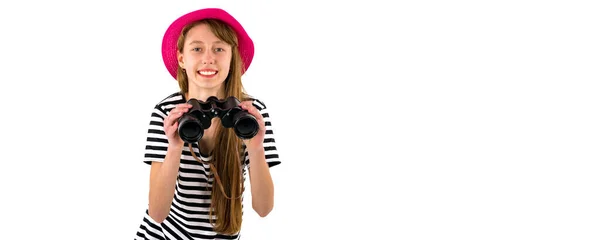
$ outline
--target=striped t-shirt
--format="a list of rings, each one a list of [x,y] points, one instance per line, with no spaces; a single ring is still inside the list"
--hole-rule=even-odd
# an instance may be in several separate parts
[[[186,144],[182,152],[178,176],[173,199],[168,216],[162,223],[158,223],[150,217],[147,208],[142,221],[138,229],[135,239],[233,239],[240,237],[239,233],[232,236],[221,235],[214,232],[208,216],[211,198],[211,192],[214,179],[210,173],[210,165],[198,162],[191,154]],[[155,105],[151,115],[148,129],[143,162],[149,165],[154,161],[163,162],[167,151],[168,141],[163,126],[163,121],[175,106],[186,101],[183,95],[178,92],[170,95]],[[271,123],[265,104],[254,97],[253,104],[262,115],[265,123],[266,131],[264,142],[265,155],[269,167],[280,164]],[[197,143],[193,143],[192,148],[196,155],[203,160],[208,160],[212,157],[202,154]],[[242,161],[244,166],[243,177],[245,181],[250,160],[244,146],[245,157]]]

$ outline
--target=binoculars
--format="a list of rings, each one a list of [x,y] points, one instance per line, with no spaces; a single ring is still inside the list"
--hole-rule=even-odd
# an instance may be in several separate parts
[[[178,133],[180,137],[184,142],[189,143],[197,142],[203,137],[204,131],[211,126],[211,120],[215,117],[220,118],[223,128],[233,128],[236,135],[242,139],[249,139],[253,137],[258,133],[259,127],[257,119],[239,106],[240,102],[238,99],[232,96],[221,100],[214,96],[210,96],[206,101],[197,100],[192,98],[186,102],[192,105],[188,112],[183,115],[178,121]]]

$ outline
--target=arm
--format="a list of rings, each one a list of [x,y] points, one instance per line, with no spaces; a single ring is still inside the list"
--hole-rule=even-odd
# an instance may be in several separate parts
[[[246,147],[247,156],[244,162],[248,169],[250,177],[251,192],[252,198],[252,206],[258,215],[265,218],[272,210],[274,205],[274,186],[270,172],[270,168],[281,163],[278,155],[270,117],[268,112],[264,103],[258,100],[253,101],[246,101],[241,104],[243,108],[256,117],[259,122],[260,128],[259,133],[252,139],[248,140],[244,140]]]
[[[164,162],[153,162],[151,168],[150,179],[149,202],[149,214],[156,222],[161,223],[166,219],[170,211],[170,206],[173,200],[180,161],[181,153],[182,155],[183,146],[179,147],[175,146],[169,146],[167,152]]]
[[[166,113],[160,107],[156,107],[151,117],[150,128],[148,134],[146,149],[146,163],[152,163],[150,176],[149,201],[148,213],[152,219],[159,223],[163,222],[169,214],[171,205],[174,197],[180,162],[184,144],[177,134],[177,119],[192,105],[186,104],[178,104],[175,108]],[[165,142],[168,143],[166,148],[163,147]]]
[[[269,167],[266,160],[264,147],[263,149],[262,145],[259,147],[248,148],[249,164],[249,170],[251,190],[252,200],[252,206],[259,216],[264,217],[268,215],[273,208],[274,202],[274,188],[272,179],[270,173]]]

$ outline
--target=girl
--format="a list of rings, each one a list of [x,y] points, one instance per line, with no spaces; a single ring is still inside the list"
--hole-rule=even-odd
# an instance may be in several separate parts
[[[235,239],[239,237],[242,220],[242,204],[247,167],[250,178],[252,207],[261,217],[267,216],[274,206],[274,190],[269,168],[280,163],[266,106],[263,102],[246,94],[243,89],[241,77],[251,63],[254,52],[253,42],[238,21],[222,9],[210,8],[199,10],[183,15],[171,24],[164,35],[162,48],[163,60],[168,70],[178,83],[181,91],[171,94],[155,105],[151,116],[146,143],[144,162],[151,165],[148,209],[134,239]],[[240,139],[231,128],[224,128],[217,117],[213,118],[211,125],[197,143],[186,144],[178,134],[178,119],[190,109],[191,105],[186,103],[190,98],[205,101],[211,96],[223,99],[232,96],[240,100],[242,108],[255,117],[259,125],[259,132],[250,139]]]

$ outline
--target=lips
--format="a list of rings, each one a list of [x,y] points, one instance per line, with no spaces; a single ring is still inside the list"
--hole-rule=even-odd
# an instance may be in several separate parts
[[[211,77],[215,76],[218,72],[217,70],[209,69],[203,69],[196,72],[198,73],[198,74],[204,77]]]

